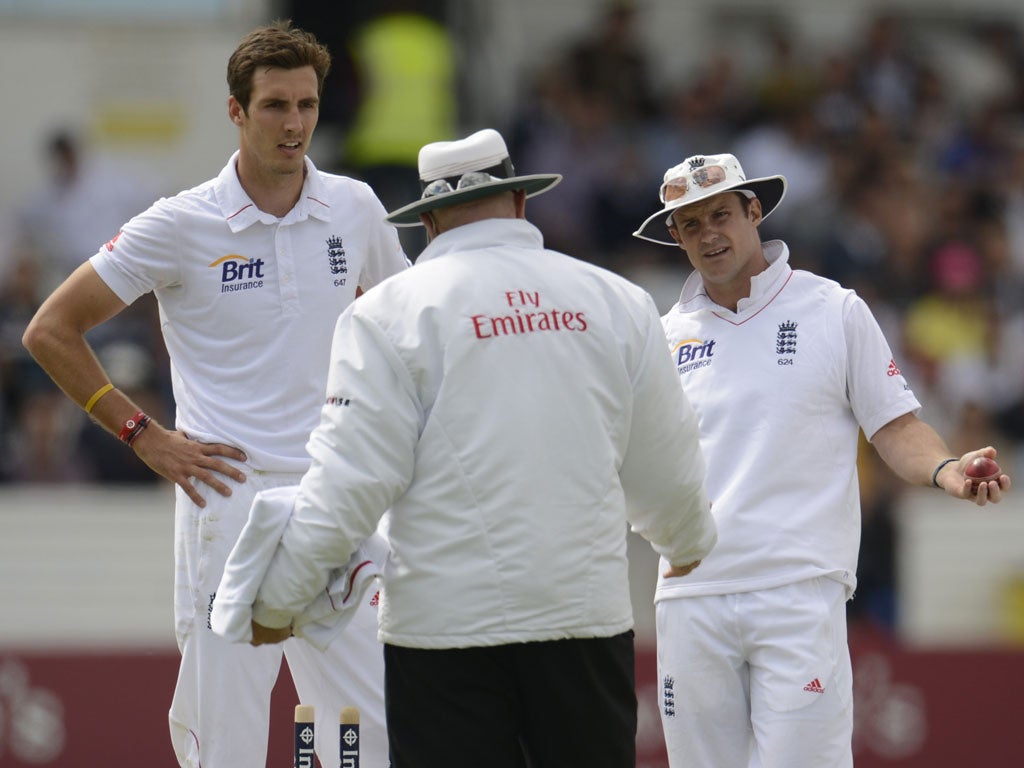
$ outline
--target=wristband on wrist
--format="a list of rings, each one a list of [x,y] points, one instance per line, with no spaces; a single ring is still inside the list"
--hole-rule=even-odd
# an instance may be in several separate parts
[[[108,383],[99,388],[87,401],[84,406],[84,409],[87,414],[91,413],[97,402],[106,394],[114,389],[114,385],[108,382]]]
[[[940,462],[934,471],[932,477],[932,483],[933,487],[940,488],[939,484],[937,482],[937,478],[940,471],[949,463],[959,461],[958,457],[953,457]]]
[[[130,447],[151,421],[150,417],[141,411],[137,411],[134,415],[125,421],[118,435],[118,439]]]

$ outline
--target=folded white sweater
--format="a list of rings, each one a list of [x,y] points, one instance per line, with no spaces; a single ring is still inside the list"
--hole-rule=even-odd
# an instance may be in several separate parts
[[[256,496],[247,521],[229,556],[212,606],[211,625],[214,632],[232,642],[247,643],[251,641],[252,607],[265,574],[292,513],[299,486],[295,485],[263,491]],[[359,546],[344,568],[332,571],[326,589],[294,619],[293,633],[322,651],[344,629],[373,579],[381,574],[389,552],[386,538],[375,532]]]

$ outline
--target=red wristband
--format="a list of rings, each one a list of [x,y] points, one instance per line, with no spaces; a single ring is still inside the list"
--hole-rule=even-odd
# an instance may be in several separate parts
[[[125,421],[118,435],[118,439],[125,443],[126,445],[131,446],[135,440],[146,427],[150,421],[150,417],[141,411],[137,411],[132,417]]]

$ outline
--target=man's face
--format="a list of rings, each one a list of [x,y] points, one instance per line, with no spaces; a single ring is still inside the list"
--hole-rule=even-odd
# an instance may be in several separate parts
[[[751,199],[746,213],[738,192],[729,191],[677,210],[672,215],[672,225],[669,230],[678,245],[685,251],[692,266],[703,276],[705,284],[712,291],[717,287],[730,293],[742,288],[741,296],[748,295],[750,278],[764,269],[764,261],[757,227],[761,220],[761,205],[757,199]]]
[[[229,116],[240,128],[240,148],[250,171],[264,178],[302,173],[304,169],[304,158],[319,117],[319,102],[317,78],[313,68],[308,66],[295,69],[267,68],[254,72],[252,93],[247,112],[242,110],[241,106],[233,97],[229,97]]]

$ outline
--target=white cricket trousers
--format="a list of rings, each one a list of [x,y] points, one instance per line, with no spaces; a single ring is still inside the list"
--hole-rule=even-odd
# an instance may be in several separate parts
[[[228,642],[211,632],[209,612],[226,560],[246,521],[252,501],[258,491],[297,483],[302,476],[292,473],[263,473],[241,465],[248,479],[242,485],[226,479],[234,494],[225,498],[205,487],[206,508],[198,508],[178,487],[176,497],[175,536],[175,631],[182,659],[169,715],[171,738],[181,768],[263,768],[267,762],[268,728],[283,729],[291,740],[292,721],[269,724],[270,695],[285,655],[300,702],[314,705],[316,716],[316,751],[323,767],[333,768],[340,764],[338,717],[343,706],[356,706],[360,708],[361,764],[365,768],[385,768],[389,765],[384,706],[383,646],[377,639],[376,588],[371,584],[350,623],[325,653],[296,637],[279,644],[256,647]]]
[[[741,593],[660,600],[656,606],[660,714],[671,768],[852,768],[852,673],[846,633],[844,584],[825,578],[817,578],[773,589]]]

